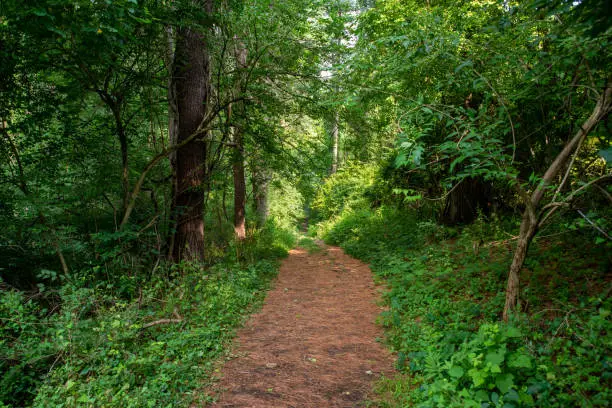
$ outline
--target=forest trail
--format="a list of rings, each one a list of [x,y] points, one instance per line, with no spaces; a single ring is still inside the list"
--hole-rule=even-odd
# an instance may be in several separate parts
[[[302,248],[294,249],[283,263],[273,289],[268,294],[261,311],[252,316],[246,325],[238,334],[234,356],[221,370],[221,379],[218,385],[219,401],[211,407],[290,408],[360,407],[371,394],[373,382],[383,374],[393,373],[393,355],[375,339],[382,337],[382,330],[374,322],[381,310],[377,304],[379,292],[372,279],[372,275],[367,265],[344,254],[340,248],[323,246],[320,251],[312,253]]]

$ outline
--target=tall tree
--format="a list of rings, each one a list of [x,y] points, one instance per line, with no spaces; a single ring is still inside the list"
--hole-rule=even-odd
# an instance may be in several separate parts
[[[270,170],[268,170],[264,164],[256,163],[251,163],[252,169],[251,177],[252,179],[253,197],[255,209],[257,226],[262,227],[265,223],[269,215],[269,186],[271,179]]]
[[[240,115],[231,115],[234,122],[232,128],[232,141],[234,145],[234,150],[232,160],[232,166],[234,189],[234,227],[236,239],[242,242],[246,237],[246,189],[243,126],[236,123],[236,118],[244,123],[245,107],[243,101],[238,101],[229,108],[231,112],[234,108]],[[235,55],[237,78],[235,85],[235,96],[242,94],[242,74],[247,66],[247,50],[244,44],[240,38],[235,37]]]
[[[207,147],[206,134],[202,133],[176,151],[176,190],[173,195],[177,213],[175,237],[173,243],[173,258],[176,262],[183,260],[202,260],[204,253],[204,222],[203,218],[204,204],[204,186],[207,168],[206,163]],[[176,108],[178,116],[178,129],[177,140],[178,144],[190,138],[194,134],[202,131],[201,126],[207,111],[210,94],[210,61],[205,35],[194,27],[183,27],[178,29],[176,41],[174,78],[176,93]],[[206,0],[195,4],[203,7],[208,14],[212,13],[213,4],[211,0]]]
[[[338,171],[339,149],[339,116],[338,111],[335,111],[332,125],[331,138],[331,142],[332,146],[331,148],[332,154],[331,163],[330,174],[334,174]]]

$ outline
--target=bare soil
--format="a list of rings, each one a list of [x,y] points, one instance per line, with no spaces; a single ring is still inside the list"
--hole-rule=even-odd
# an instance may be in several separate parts
[[[292,408],[361,407],[371,394],[372,383],[383,374],[393,374],[393,355],[376,340],[382,336],[381,329],[374,323],[381,309],[378,305],[379,290],[374,283],[368,266],[346,255],[338,247],[324,247],[321,252],[309,253],[303,249],[294,249],[283,263],[273,289],[268,294],[261,311],[253,316],[238,334],[234,358],[228,361],[220,370],[221,377],[217,392],[219,399],[212,407]]]

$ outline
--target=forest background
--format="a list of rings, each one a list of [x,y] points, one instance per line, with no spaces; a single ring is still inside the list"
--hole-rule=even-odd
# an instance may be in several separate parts
[[[387,0],[383,1],[257,0],[3,0],[0,11],[0,406],[173,406],[208,400],[204,389],[239,324],[261,300],[282,256],[299,241],[298,227],[369,262],[377,278],[386,282],[388,311],[381,316],[387,343],[397,354],[398,377],[380,381],[377,405],[442,407],[607,406],[610,396],[611,137],[609,115],[612,104],[611,49],[612,6],[606,1]]]

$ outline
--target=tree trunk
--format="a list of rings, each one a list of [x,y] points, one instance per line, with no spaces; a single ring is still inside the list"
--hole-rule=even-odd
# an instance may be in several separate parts
[[[270,178],[266,170],[256,164],[253,169],[252,181],[253,185],[253,196],[257,219],[257,225],[260,229],[264,225],[269,215],[268,194]]]
[[[330,176],[336,173],[338,169],[338,165],[339,147],[338,149],[339,141],[339,116],[337,110],[334,115],[334,119],[333,124],[331,137],[332,141],[332,162],[330,170]]]
[[[518,243],[513,255],[513,260],[509,271],[507,285],[505,303],[503,314],[504,321],[507,321],[512,310],[517,308],[519,300],[519,275],[527,255],[530,244],[537,231],[537,226],[532,220],[529,214],[529,210],[526,209],[522,219]]]
[[[491,197],[491,186],[477,178],[466,178],[448,194],[445,201],[445,206],[441,216],[441,222],[447,225],[453,225],[472,222],[477,217],[479,208],[484,214],[488,214],[489,208],[489,197]]]
[[[204,253],[204,230],[203,213],[205,169],[205,161],[207,144],[203,139],[205,135],[201,135],[176,151],[176,189],[174,198],[177,214],[176,230],[173,245],[173,261],[178,262],[185,260],[202,260]],[[189,28],[180,28],[177,33],[174,77],[176,89],[176,107],[179,119],[177,141],[179,143],[198,131],[206,112],[209,90],[210,67],[203,35]]]
[[[234,186],[234,225],[236,240],[241,241],[246,238],[246,187],[244,161],[245,163],[244,152],[243,131],[241,127],[234,124],[232,128],[234,148],[233,163],[232,163]],[[237,40],[235,52],[236,64],[237,70],[242,70],[246,67],[247,51],[240,39],[235,39]],[[244,106],[243,102],[237,102],[236,107],[241,117],[240,119],[244,119]],[[236,81],[236,98],[241,90],[240,87],[241,80]]]
[[[121,117],[120,113],[119,108],[117,108],[116,119],[116,126],[120,144],[122,163],[122,208],[124,212],[128,206],[129,192],[130,189],[129,184],[129,173],[128,150],[128,144],[127,135],[124,128]]]
[[[178,130],[179,119],[176,95],[176,82],[172,74],[175,70],[175,33],[171,26],[166,28],[167,41],[166,45],[165,64],[167,69],[170,74],[168,80],[167,86],[168,106],[168,141],[170,146],[174,146],[178,143],[178,139],[179,129]],[[173,258],[176,234],[177,218],[176,193],[178,190],[176,151],[172,151],[168,157],[172,173],[171,178],[171,203],[168,218],[169,231],[167,237],[168,257]]]
[[[115,130],[120,143],[121,158],[122,164],[121,180],[122,188],[122,210],[125,214],[128,206],[130,189],[129,184],[128,139],[126,131],[123,123],[122,114],[122,104],[120,100],[122,98],[113,97],[105,91],[99,91],[98,93],[104,103],[106,103],[113,115],[115,122]]]
[[[236,144],[233,166],[234,192],[234,226],[236,239],[240,241],[246,239],[246,225],[245,218],[246,214],[245,210],[246,206],[246,188],[244,164],[244,156],[241,136],[239,131],[236,132],[234,140]]]

